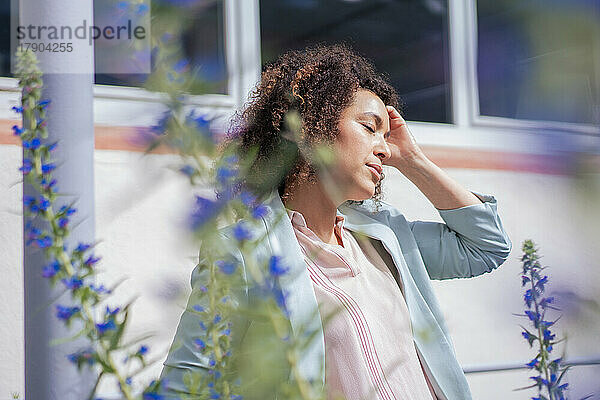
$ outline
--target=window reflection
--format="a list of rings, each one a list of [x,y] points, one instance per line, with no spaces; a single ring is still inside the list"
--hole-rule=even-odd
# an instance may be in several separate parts
[[[186,16],[180,20],[182,26],[186,26],[183,37],[183,47],[186,57],[190,62],[191,69],[198,79],[195,85],[188,90],[192,94],[227,94],[227,70],[225,50],[224,23],[224,7],[223,0],[193,2],[186,11]],[[125,86],[142,86],[147,78],[148,74],[96,74],[96,84],[103,84]],[[157,11],[166,18],[167,16],[156,8],[161,6],[159,2],[152,2],[153,12]],[[153,57],[150,62],[154,65]]]
[[[600,3],[582,0],[565,2],[526,0],[510,0],[499,2],[495,0],[478,0],[477,4],[478,18],[478,76],[480,113],[483,115],[522,119],[585,123],[599,123],[600,83]]]
[[[11,49],[10,38],[11,16],[10,12],[11,0],[6,1],[0,2],[0,76],[5,77],[12,77],[10,61],[10,55]]]
[[[387,73],[404,102],[407,119],[434,122],[452,122],[449,72],[447,0],[423,0],[409,1],[395,0],[260,0],[262,64],[273,60],[281,53],[289,49],[301,49],[307,45],[320,42],[331,43],[346,41],[357,51],[373,61],[378,70]]]

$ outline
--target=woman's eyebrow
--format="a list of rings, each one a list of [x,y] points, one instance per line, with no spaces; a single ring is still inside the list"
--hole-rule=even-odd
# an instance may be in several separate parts
[[[361,116],[373,117],[376,123],[376,127],[379,128],[382,124],[383,122],[381,118],[377,113],[371,112],[364,112],[358,115]]]

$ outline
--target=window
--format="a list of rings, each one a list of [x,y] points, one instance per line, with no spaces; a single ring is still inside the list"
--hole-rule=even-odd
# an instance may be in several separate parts
[[[346,40],[353,48],[373,61],[378,70],[387,74],[404,102],[407,119],[431,122],[452,122],[448,40],[448,9],[446,0],[400,1],[368,0],[260,0],[262,63],[270,62],[285,50],[302,48],[307,45],[319,42],[334,43]]]
[[[0,77],[12,77],[11,70],[10,54],[11,52],[10,36],[11,18],[10,9],[11,1],[0,2]]]
[[[225,49],[224,14],[224,4],[223,0],[197,2],[190,8],[186,18],[180,22],[186,26],[184,37],[184,51],[191,64],[197,71],[197,76],[201,81],[198,86],[190,89],[191,94],[228,94],[227,67]],[[11,1],[2,1],[0,5],[0,77],[12,77],[10,61],[11,49],[10,50]],[[95,74],[95,83],[99,84],[123,86],[142,86],[148,75],[142,74],[100,74]],[[153,10],[159,11],[160,3],[153,2]],[[100,53],[96,50],[96,59]],[[96,11],[99,3],[95,2]]]
[[[480,114],[486,116],[591,124],[599,122],[600,82],[600,3],[592,1],[551,2],[540,0],[477,0],[477,19],[478,31],[477,62]]]
[[[223,0],[213,0],[211,1],[195,2],[191,5],[185,18],[179,22],[185,27],[183,42],[184,52],[196,74],[199,81],[197,86],[190,89],[190,93],[195,94],[209,93],[214,94],[227,94],[228,90],[227,68],[225,51],[224,20],[224,7]],[[122,86],[141,86],[149,75],[142,74],[96,74],[95,79],[96,84],[102,84]],[[160,3],[152,2],[152,12],[160,12],[165,18],[169,17],[163,13],[168,11],[161,7]]]

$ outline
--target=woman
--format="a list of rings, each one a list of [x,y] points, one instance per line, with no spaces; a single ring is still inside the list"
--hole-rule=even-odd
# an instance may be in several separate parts
[[[466,190],[426,157],[410,133],[400,113],[396,92],[369,62],[344,45],[318,46],[286,53],[265,68],[249,104],[233,126],[230,138],[238,142],[242,151],[258,147],[258,154],[247,184],[259,191],[272,188],[265,201],[270,212],[263,217],[266,237],[262,256],[281,255],[291,271],[280,279],[292,327],[309,326],[317,332],[317,338],[303,355],[299,367],[304,378],[326,381],[330,398],[339,393],[349,399],[471,399],[470,390],[456,356],[429,280],[472,277],[494,270],[507,259],[512,245],[499,220],[495,197]],[[384,165],[397,169],[413,182],[437,209],[445,223],[407,221],[399,211],[380,199]],[[193,315],[184,312],[163,374],[174,391],[185,390],[181,383],[183,371],[207,366],[190,343],[197,327]],[[302,123],[301,135],[283,137],[285,113],[293,108],[299,111]],[[334,152],[334,162],[324,166],[316,162],[312,150],[323,145]],[[341,306],[341,311],[326,326],[321,320]],[[291,165],[283,154],[293,148],[294,157]],[[277,224],[276,216],[283,212],[289,216]],[[201,285],[202,279],[196,275],[191,285]]]

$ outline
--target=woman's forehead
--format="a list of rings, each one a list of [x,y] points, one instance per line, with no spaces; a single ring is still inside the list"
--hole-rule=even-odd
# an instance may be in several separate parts
[[[363,118],[369,120],[374,120],[378,127],[383,124],[387,116],[387,110],[385,105],[379,96],[368,90],[362,89],[356,93],[353,103],[348,107],[346,115],[352,118]]]
[[[366,112],[379,113],[386,110],[384,103],[378,95],[367,89],[360,88],[354,95],[353,101],[350,107],[351,107],[357,112]]]

